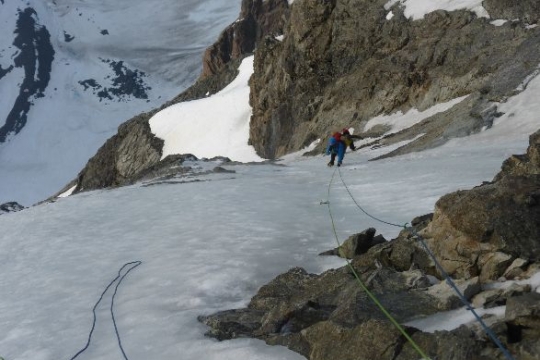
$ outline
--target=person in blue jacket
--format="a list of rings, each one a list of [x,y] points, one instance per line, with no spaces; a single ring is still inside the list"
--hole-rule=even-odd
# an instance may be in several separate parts
[[[330,167],[334,165],[337,156],[337,166],[341,166],[345,153],[346,147],[345,143],[341,139],[341,133],[335,132],[329,140],[328,145],[326,150],[326,154],[331,156],[330,162],[326,165],[330,166]]]
[[[345,155],[346,149],[349,148],[353,151],[356,151],[357,149],[354,144],[354,139],[363,139],[363,137],[358,135],[351,135],[348,128],[344,128],[341,133],[336,131],[329,140],[326,152],[327,155],[331,155],[331,159],[327,166],[333,166],[337,156],[337,166],[341,166]]]

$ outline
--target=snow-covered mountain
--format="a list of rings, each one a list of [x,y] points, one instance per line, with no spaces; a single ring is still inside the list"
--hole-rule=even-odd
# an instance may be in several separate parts
[[[64,0],[40,1],[2,0],[0,4],[0,156],[0,203],[15,201],[28,205],[51,195],[73,178],[104,141],[116,132],[118,125],[137,114],[159,106],[193,83],[200,73],[202,53],[215,39],[221,30],[238,16],[241,2],[224,0],[154,1],[82,1]]]
[[[220,157],[203,161],[185,156],[182,164],[171,163],[172,173],[119,188],[61,195],[57,200],[0,216],[0,283],[4,289],[0,303],[0,356],[7,360],[110,359],[260,359],[301,359],[305,357],[279,346],[268,347],[261,341],[245,338],[222,342],[203,337],[208,328],[197,321],[198,316],[245,306],[261,286],[289,268],[299,266],[314,274],[345,265],[342,259],[317,255],[335,246],[335,241],[373,226],[388,240],[396,236],[404,224],[419,215],[429,213],[442,195],[491,181],[507,157],[526,152],[529,135],[538,129],[540,79],[534,63],[530,75],[509,97],[497,99],[497,117],[477,133],[451,139],[438,148],[372,161],[415,139],[364,147],[346,154],[344,165],[338,170],[344,182],[331,182],[338,171],[326,166],[328,158],[321,155],[301,156],[327,139],[316,140],[304,151],[286,156],[274,163],[234,163]],[[78,106],[70,104],[66,109],[83,117],[72,118],[59,115],[61,99],[50,95],[51,105],[38,105],[55,83],[55,63],[61,52],[52,39],[54,53],[49,84],[44,88],[45,75],[34,72],[29,78],[28,98],[34,103],[28,113],[50,111],[58,125],[27,121],[21,132],[0,147],[0,167],[3,179],[1,196],[9,200],[13,192],[3,193],[17,182],[28,192],[15,199],[26,204],[57,190],[67,182],[53,177],[54,170],[81,169],[71,157],[88,156],[82,149],[102,145],[98,137],[107,137],[116,128],[108,122],[89,122],[94,113],[101,120],[122,112],[125,105],[135,114],[161,95],[153,92],[175,82],[167,66],[146,59],[130,62],[112,57],[68,57],[76,72],[58,72],[71,79],[58,94],[82,99]],[[250,115],[248,78],[254,73],[253,57],[244,58],[235,81],[218,93],[161,110],[148,121],[153,133],[164,141],[163,156],[192,153],[200,157],[227,156],[244,162],[261,160],[248,143]],[[80,1],[72,13],[58,1],[16,13],[31,25],[33,39],[55,38],[69,48],[79,36],[74,27],[59,27],[51,15],[65,13],[64,17],[93,20],[86,1]],[[414,127],[429,117],[467,103],[470,93],[420,111],[416,109],[368,119],[365,128],[350,129],[358,133],[374,127],[383,128],[381,137]],[[408,319],[406,323],[426,332],[452,329],[474,320],[466,307],[426,318]],[[6,48],[14,51],[2,60],[2,82],[19,73],[22,85],[27,74],[17,66],[25,49]],[[216,24],[208,19],[209,14],[229,13],[223,6],[199,8],[192,2],[189,19],[196,28]],[[112,76],[116,70],[123,75],[130,74],[146,93],[119,94]],[[482,16],[481,1],[440,1],[446,10],[467,8]],[[431,10],[420,0],[400,0],[414,19]],[[110,37],[115,28],[100,21],[97,35],[85,29],[98,39]],[[529,292],[540,292],[540,274],[519,281],[530,286]],[[86,46],[99,48],[99,54],[117,54],[118,48],[89,41]],[[501,321],[505,305],[477,311]],[[139,10],[150,14],[162,4],[141,4]],[[103,1],[100,13],[100,20],[115,12]],[[505,287],[511,282],[494,281],[490,287]],[[0,9],[10,9],[8,0],[0,0]],[[20,210],[13,204],[6,204],[4,211]],[[34,175],[41,170],[49,171],[47,178]],[[357,146],[369,144],[372,139],[358,140]],[[359,211],[356,200],[373,218]],[[69,133],[81,135],[77,144]],[[407,346],[401,339],[396,345],[401,349]],[[536,207],[535,196],[527,204]],[[145,32],[131,38],[144,38]],[[171,10],[172,2],[163,8]]]
[[[197,316],[245,305],[260,286],[292,266],[302,266],[312,273],[343,265],[342,259],[317,256],[335,245],[328,210],[320,203],[328,200],[328,189],[333,170],[326,166],[327,158],[322,156],[304,158],[299,152],[275,164],[228,164],[218,160],[207,162],[192,160],[184,164],[192,169],[183,175],[116,189],[81,193],[0,217],[0,282],[4,290],[0,304],[0,356],[10,360],[46,360],[69,359],[85,348],[79,359],[109,360],[122,358],[119,342],[128,359],[220,359],[299,359],[303,357],[282,347],[268,347],[261,341],[247,339],[219,342],[203,337],[206,327],[197,322]],[[372,162],[367,161],[390,151],[395,147],[366,148],[347,154],[341,171],[350,191],[366,210],[380,218],[403,224],[414,217],[432,211],[437,198],[450,191],[469,188],[492,179],[507,156],[526,151],[528,134],[538,128],[536,99],[540,91],[540,79],[534,78],[522,93],[500,105],[505,114],[497,119],[491,128],[473,136],[452,140],[440,148]],[[359,212],[342,185],[338,181],[332,186],[331,201],[338,236],[343,239],[353,233],[373,226],[388,239],[396,236],[399,229],[379,223]],[[474,320],[464,308],[413,323],[417,328],[433,331],[452,328]],[[184,108],[176,107],[154,119],[163,128],[173,129],[178,115],[204,107],[222,106],[223,94],[217,94]],[[223,117],[222,131],[209,132],[207,142],[230,140],[234,144],[246,143],[238,139],[249,118]],[[386,124],[395,129],[412,125],[435,111],[444,111],[453,102],[422,113],[417,111],[373,120],[374,124]],[[238,94],[247,84],[252,62],[249,58],[244,61],[233,91]],[[122,283],[115,282],[96,307],[96,326],[92,333],[93,316],[92,309],[107,286],[117,275],[126,275]],[[140,266],[127,274],[130,265],[118,273],[122,265],[134,261],[143,261]],[[184,123],[185,132],[197,133],[200,125]],[[187,146],[194,150],[200,143],[193,136]],[[488,310],[499,317],[504,311],[504,306]],[[229,101],[229,106],[243,108],[247,104]],[[529,281],[534,288],[539,287],[538,276]],[[222,168],[219,172],[206,172],[216,167]]]

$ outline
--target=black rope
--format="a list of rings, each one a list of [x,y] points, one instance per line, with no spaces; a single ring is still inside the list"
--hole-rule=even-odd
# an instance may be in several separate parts
[[[123,265],[118,272],[118,274],[107,286],[94,306],[92,311],[93,313],[93,323],[91,329],[89,333],[88,338],[86,345],[73,356],[69,360],[74,360],[81,354],[88,349],[89,345],[90,345],[92,336],[96,326],[97,318],[96,310],[99,305],[103,299],[105,295],[109,289],[114,283],[118,281],[116,285],[115,290],[112,297],[111,302],[110,310],[112,319],[114,325],[119,347],[123,355],[125,360],[129,360],[128,359],[122,346],[121,341],[120,335],[115,320],[113,307],[114,305],[114,299],[121,283],[126,276],[135,268],[143,263],[140,261],[135,261],[133,262],[129,262]],[[123,270],[130,265],[134,265],[127,270],[125,274],[121,275]]]

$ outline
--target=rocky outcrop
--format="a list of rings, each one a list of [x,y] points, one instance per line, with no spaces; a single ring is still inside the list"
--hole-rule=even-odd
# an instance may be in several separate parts
[[[223,157],[217,157],[210,159],[199,159],[191,154],[184,154],[170,155],[160,161],[161,141],[153,136],[146,127],[148,125],[147,121],[142,120],[138,122],[130,122],[129,126],[139,126],[139,132],[130,127],[124,132],[128,135],[122,138],[123,130],[107,144],[102,149],[89,163],[85,171],[80,174],[78,179],[67,186],[56,197],[73,186],[76,186],[74,193],[93,189],[127,185],[139,182],[144,186],[150,186],[160,184],[173,184],[198,181],[197,177],[210,173],[234,173],[234,171],[222,168],[221,164],[233,164],[230,159]],[[126,154],[137,157],[136,161],[124,161]],[[140,146],[140,142],[146,142],[148,146]],[[102,172],[106,172],[109,177],[104,177]],[[139,138],[133,138],[132,134],[137,134]],[[101,182],[104,178],[108,183]],[[137,163],[139,167],[132,167]]]
[[[242,0],[241,12],[238,20],[222,32],[217,42],[206,50],[203,59],[203,67],[201,80],[209,76],[221,73],[225,66],[232,61],[240,59],[246,55],[254,52],[256,46],[265,35],[275,36],[283,34],[283,29],[285,22],[288,17],[289,5],[287,0]]]
[[[6,202],[8,203],[1,204],[0,207],[0,215],[8,213],[16,212],[20,211],[24,209],[24,206],[21,205],[16,202]]]
[[[530,24],[536,24],[540,18],[540,3],[535,0],[514,1],[510,0],[484,0],[482,3],[483,6],[494,19],[509,19],[513,21],[523,21]]]
[[[530,145],[527,150],[527,154],[517,155],[513,155],[505,161],[502,166],[502,171],[495,177],[494,181],[497,181],[506,176],[536,175],[540,174],[540,130],[529,137]],[[528,202],[533,202],[539,200],[533,196]]]
[[[361,130],[367,120],[375,115],[413,108],[425,109],[437,103],[473,93],[472,99],[456,108],[453,115],[443,120],[436,116],[429,121],[437,123],[420,145],[425,148],[440,144],[450,137],[467,135],[483,128],[498,111],[487,111],[498,101],[513,93],[521,81],[535,69],[539,53],[539,29],[529,29],[520,21],[495,26],[467,11],[436,11],[417,21],[406,19],[398,5],[392,7],[393,17],[387,21],[386,0],[370,1],[331,0],[327,1],[301,1],[293,3],[283,42],[269,37],[259,45],[255,54],[255,72],[251,82],[251,103],[253,110],[250,133],[251,142],[262,157],[271,158],[299,149],[335,129],[351,126]],[[417,133],[406,135],[411,140]],[[526,8],[514,5],[515,10]],[[531,11],[535,10],[531,0]]]
[[[513,156],[504,162],[502,170],[495,178],[493,182],[482,185],[470,190],[460,191],[443,196],[436,204],[433,220],[424,234],[445,268],[451,275],[465,278],[479,276],[483,279],[495,279],[504,275],[507,268],[518,258],[534,261],[540,260],[540,159],[540,131],[530,136],[530,145],[525,155]]]
[[[358,255],[366,253],[370,248],[378,244],[386,243],[386,239],[381,235],[375,236],[376,229],[372,228],[369,228],[360,233],[351,236],[342,243],[339,247],[329,251],[323,253],[320,255],[336,255],[344,258],[351,259]]]
[[[88,190],[98,189],[122,185],[126,184],[130,178],[147,168],[156,164],[160,161],[163,144],[163,140],[157,138],[151,133],[148,121],[150,114],[143,114],[130,121],[120,126],[117,134],[108,140],[99,150],[95,156],[91,158],[86,166],[78,176],[75,193]]]

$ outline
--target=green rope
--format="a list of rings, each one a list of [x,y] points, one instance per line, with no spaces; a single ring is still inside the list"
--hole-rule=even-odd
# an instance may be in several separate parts
[[[348,266],[351,270],[358,283],[362,289],[390,321],[401,333],[418,353],[423,359],[430,359],[420,347],[416,343],[403,328],[391,315],[384,307],[372,292],[369,291],[369,290],[363,282],[349,260],[350,259],[345,259]],[[330,202],[330,194],[331,186],[333,182],[335,176],[336,170],[334,170],[331,180],[328,187],[328,199],[327,203],[329,214],[331,220],[333,231],[338,247],[338,249],[341,245],[338,237],[334,219],[331,209]]]

